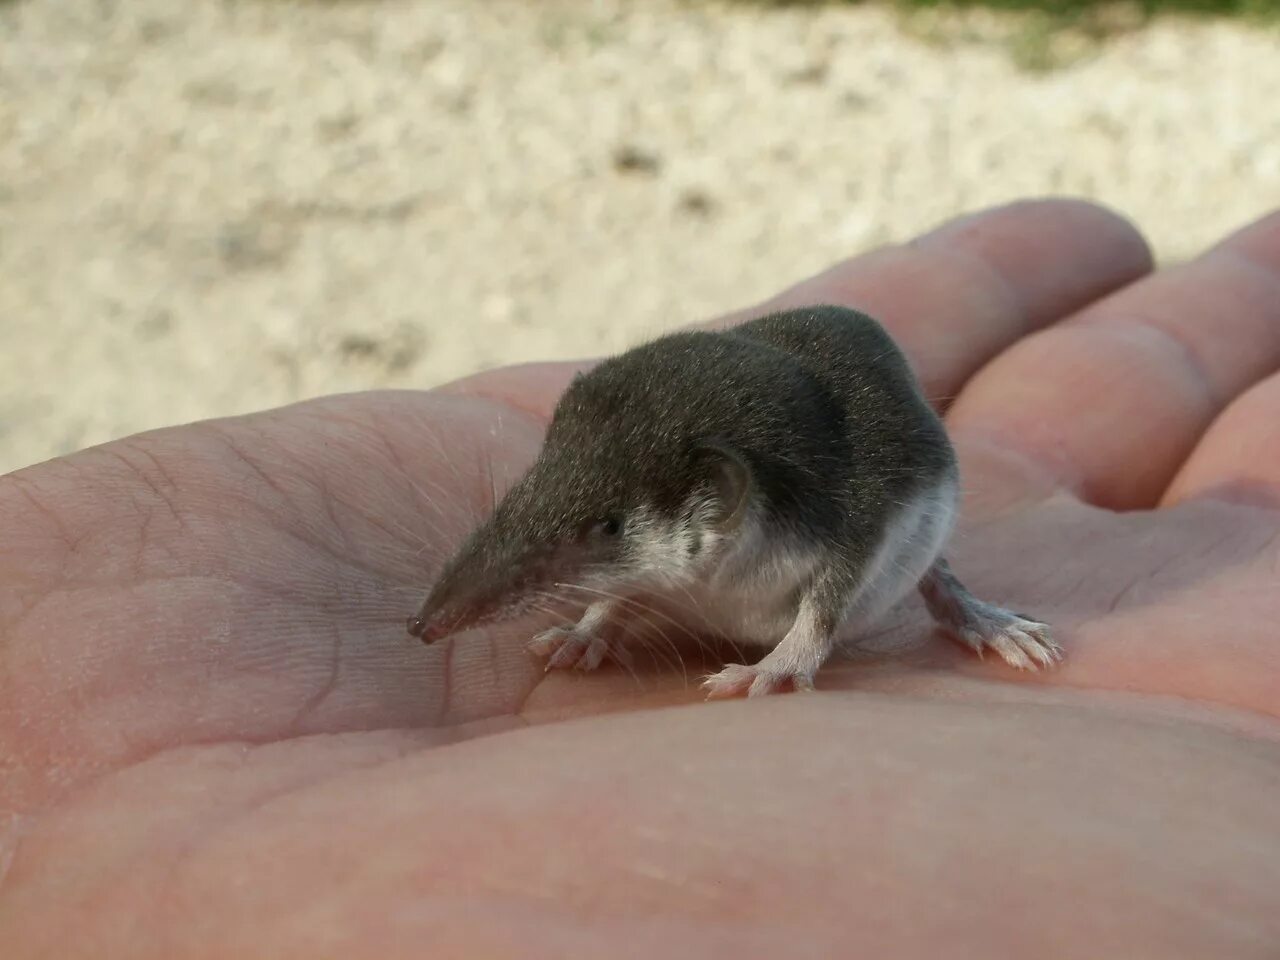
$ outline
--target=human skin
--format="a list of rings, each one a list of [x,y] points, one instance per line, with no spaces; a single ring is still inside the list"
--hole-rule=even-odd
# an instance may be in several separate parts
[[[534,456],[555,398],[580,364],[538,364],[493,371],[436,390],[335,396],[269,412],[141,434],[0,478],[0,953],[10,960],[44,957],[1276,957],[1280,926],[1280,212],[1254,223],[1194,261],[1153,274],[1142,238],[1116,215],[1076,201],[1035,201],[989,211],[833,268],[757,308],[834,301],[878,315],[906,349],[958,445],[967,496],[952,565],[979,595],[1052,622],[1067,659],[1056,671],[1027,675],[971,656],[934,633],[915,598],[857,653],[822,670],[816,692],[704,704],[696,682],[717,660],[674,630],[623,669],[548,674],[523,648],[530,625],[516,623],[422,647],[403,628],[450,550]]]

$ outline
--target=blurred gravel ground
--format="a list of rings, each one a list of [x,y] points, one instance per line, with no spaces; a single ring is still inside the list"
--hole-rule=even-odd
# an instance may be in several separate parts
[[[1006,21],[986,12],[909,24],[882,8],[730,5],[672,0],[390,0],[338,3],[214,0],[30,0],[0,3],[0,471],[144,428],[261,408],[327,392],[382,386],[427,386],[505,361],[593,354],[746,303],[835,259],[913,233],[959,211],[1047,191],[1092,196],[1136,218],[1164,259],[1184,257],[1280,200],[1280,32],[1244,24],[1167,21],[1111,39],[1055,72],[1022,71]]]

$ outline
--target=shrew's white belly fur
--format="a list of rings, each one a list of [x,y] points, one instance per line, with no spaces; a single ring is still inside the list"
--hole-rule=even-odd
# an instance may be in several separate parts
[[[675,591],[659,601],[674,616],[691,626],[719,633],[735,641],[771,647],[781,640],[792,625],[803,589],[827,558],[824,551],[795,544],[769,542],[757,524],[747,524],[738,543],[712,576],[685,590]],[[880,544],[866,567],[863,578],[846,600],[842,631],[866,631],[915,588],[942,551],[953,527],[957,506],[957,486],[951,479],[903,506],[885,524]]]

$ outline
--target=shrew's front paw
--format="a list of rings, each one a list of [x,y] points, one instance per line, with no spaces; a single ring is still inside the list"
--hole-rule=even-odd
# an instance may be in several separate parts
[[[753,666],[737,664],[727,666],[719,672],[706,678],[703,683],[708,699],[723,699],[745,694],[751,697],[766,695],[789,689],[809,691],[813,689],[813,678],[811,674],[804,674],[786,670],[774,669],[770,666],[766,657],[764,661]]]
[[[595,670],[610,652],[610,643],[600,636],[572,627],[556,627],[538,634],[528,643],[528,648],[537,655],[547,657],[545,670],[574,668],[586,671]]]

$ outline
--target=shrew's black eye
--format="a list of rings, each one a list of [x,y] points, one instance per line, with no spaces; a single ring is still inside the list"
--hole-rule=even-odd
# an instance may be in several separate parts
[[[607,537],[615,537],[621,532],[622,524],[620,518],[615,515],[609,515],[595,521],[593,529],[597,534]]]

